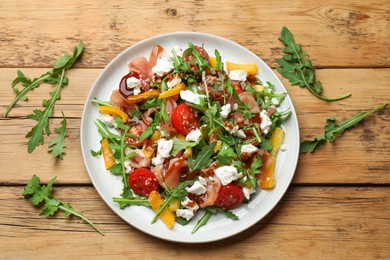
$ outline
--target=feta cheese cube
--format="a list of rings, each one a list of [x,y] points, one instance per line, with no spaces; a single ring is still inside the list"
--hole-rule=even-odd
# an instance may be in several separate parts
[[[229,104],[227,104],[221,107],[221,112],[220,114],[221,118],[227,118],[229,114],[231,111],[231,105]]]
[[[272,124],[272,122],[268,115],[267,111],[266,110],[262,110],[260,114],[261,120],[262,118],[261,122],[260,127],[264,134],[268,134],[270,127]]]
[[[231,80],[244,81],[246,80],[247,76],[247,71],[245,70],[232,70],[229,72],[229,76]]]
[[[206,187],[201,184],[200,181],[195,181],[195,183],[190,187],[186,188],[186,190],[190,193],[196,194],[197,195],[201,195],[205,193],[207,189],[206,188]]]
[[[170,89],[179,84],[182,82],[182,78],[181,80],[180,76],[176,75],[175,76],[174,78],[167,82],[167,86],[169,90]]]
[[[253,187],[249,188],[248,188],[244,186],[243,189],[243,191],[245,198],[249,200],[250,199],[250,195],[256,192],[256,191]]]
[[[200,138],[202,135],[201,131],[198,129],[191,131],[186,137],[186,141],[189,142],[197,142]]]
[[[180,92],[180,97],[184,100],[191,103],[195,104],[200,105],[200,98],[205,98],[205,96],[204,95],[200,95],[189,90],[183,90],[181,91]]]
[[[215,175],[216,175],[221,182],[223,186],[227,185],[233,181],[234,181],[240,178],[243,175],[240,173],[238,173],[237,169],[233,166],[223,166],[214,170]]]
[[[162,77],[167,74],[174,69],[173,63],[172,59],[168,56],[164,55],[160,55],[158,59],[157,60],[156,64],[152,69],[152,73],[160,77]]]
[[[166,158],[170,157],[170,153],[173,147],[173,140],[159,139],[157,142],[158,145],[157,152],[161,157]]]
[[[241,149],[241,153],[248,153],[250,154],[257,151],[258,149],[257,147],[251,144],[246,144],[242,146]]]

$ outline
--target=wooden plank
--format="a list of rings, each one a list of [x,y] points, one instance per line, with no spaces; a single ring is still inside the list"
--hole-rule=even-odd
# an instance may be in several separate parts
[[[240,43],[261,57],[268,63],[275,67],[275,58],[280,57],[283,46],[278,40],[282,26],[288,26],[296,36],[297,42],[302,43],[306,52],[310,54],[316,66],[321,67],[388,67],[390,63],[389,57],[390,35],[390,5],[388,0],[377,0],[361,1],[347,0],[342,2],[335,0],[325,2],[318,0],[305,1],[301,0],[292,0],[287,3],[276,1],[272,3],[246,0],[240,1],[230,0],[200,1],[123,1],[108,1],[98,0],[80,5],[79,1],[53,2],[31,0],[25,1],[18,0],[12,1],[2,1],[0,12],[0,33],[1,37],[0,44],[1,67],[50,67],[64,51],[71,51],[80,39],[84,40],[86,47],[83,58],[77,66],[86,67],[102,67],[126,48],[146,38],[159,34],[180,31],[198,31],[218,35]]]
[[[22,187],[0,187],[0,243],[2,247],[0,254],[3,259],[17,259],[36,258],[49,255],[54,258],[94,257],[103,258],[118,256],[130,256],[135,259],[170,258],[176,257],[196,259],[209,258],[211,253],[214,258],[242,259],[273,258],[281,259],[290,258],[305,258],[312,259],[325,258],[330,255],[342,258],[384,259],[390,257],[388,242],[390,238],[390,223],[389,218],[390,206],[389,187],[364,188],[346,187],[291,187],[278,206],[265,218],[249,229],[231,238],[221,241],[207,244],[189,245],[166,242],[146,235],[130,226],[114,214],[104,203],[92,187],[54,187],[56,196],[68,202],[81,211],[106,232],[106,236],[101,236],[88,225],[77,219],[67,220],[62,214],[48,219],[38,215],[39,210],[32,207],[29,202],[21,197]],[[73,250],[63,250],[69,247]]]
[[[62,96],[55,111],[55,117],[61,117],[60,111],[64,111],[67,117],[70,134],[66,142],[67,146],[67,153],[64,160],[51,160],[51,155],[46,152],[47,146],[41,146],[31,155],[27,154],[26,140],[25,136],[34,124],[32,120],[24,118],[36,108],[40,108],[41,99],[47,98],[50,87],[44,86],[35,90],[29,95],[30,101],[21,104],[10,113],[12,119],[4,119],[3,114],[6,107],[14,95],[9,85],[14,76],[15,69],[0,69],[0,97],[2,95],[0,113],[0,144],[13,149],[0,149],[0,169],[4,169],[0,178],[0,183],[24,183],[33,173],[39,174],[48,179],[54,175],[59,175],[59,183],[90,183],[81,155],[79,137],[80,119],[86,96],[94,80],[100,72],[100,69],[76,69],[69,71],[70,83],[63,89]],[[336,139],[335,143],[322,145],[313,155],[301,155],[294,183],[390,183],[389,154],[390,145],[389,108],[367,119],[355,128]],[[390,91],[387,85],[390,80],[389,69],[326,69],[318,71],[319,79],[323,82],[325,90],[324,94],[336,96],[350,91],[354,95],[346,100],[330,103],[324,102],[315,98],[305,89],[301,89],[296,86],[290,86],[288,82],[284,81],[297,111],[299,120],[301,139],[308,139],[321,134],[327,118],[332,114],[341,121],[362,110],[366,110],[383,102],[389,101]],[[25,72],[31,75],[39,75],[44,72],[40,69],[29,69]],[[51,120],[54,127],[58,127],[60,119]],[[15,160],[20,163],[13,165],[8,163]],[[46,138],[46,145],[50,139]]]

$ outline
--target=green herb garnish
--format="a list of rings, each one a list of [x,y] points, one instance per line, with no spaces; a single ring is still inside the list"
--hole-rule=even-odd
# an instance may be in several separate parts
[[[366,112],[360,112],[338,125],[336,124],[336,120],[333,116],[328,118],[327,123],[324,127],[325,130],[323,134],[314,138],[313,140],[306,140],[301,142],[300,149],[300,153],[306,153],[310,151],[312,153],[318,145],[326,141],[333,142],[337,134],[343,134],[347,130],[357,124],[366,117],[372,114],[376,111],[385,107],[389,104],[385,103],[379,106],[372,109]]]
[[[54,215],[58,210],[62,210],[67,218],[73,215],[78,217],[90,225],[98,232],[103,235],[104,234],[98,227],[82,214],[74,210],[70,204],[65,204],[58,199],[54,197],[51,192],[52,186],[56,179],[56,176],[48,182],[47,186],[43,185],[40,185],[40,178],[34,175],[24,189],[23,196],[29,199],[33,206],[37,206],[40,204],[44,203],[44,206],[40,214],[40,215],[49,216]]]
[[[352,95],[348,94],[338,97],[326,97],[321,95],[323,88],[321,82],[316,79],[315,72],[315,67],[313,66],[311,61],[308,57],[309,55],[303,52],[301,44],[297,44],[294,39],[294,36],[285,25],[282,29],[280,39],[286,46],[282,51],[286,54],[280,59],[276,59],[276,61],[281,67],[277,68],[277,71],[284,77],[289,80],[292,85],[298,85],[306,88],[314,95],[318,98],[328,101],[334,101],[343,99]]]

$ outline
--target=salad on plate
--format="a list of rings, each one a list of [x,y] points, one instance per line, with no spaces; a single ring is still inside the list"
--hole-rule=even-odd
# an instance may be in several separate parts
[[[274,85],[270,82],[261,82],[257,65],[253,63],[241,64],[223,60],[217,49],[211,57],[203,46],[196,46],[189,42],[185,48],[175,47],[170,50],[156,44],[151,51],[149,58],[139,57],[128,62],[129,72],[123,76],[107,101],[94,98],[92,102],[97,105],[101,116],[94,120],[101,136],[101,150],[91,151],[94,156],[103,156],[106,170],[122,178],[123,188],[121,194],[113,199],[122,209],[134,205],[149,207],[156,213],[151,223],[161,219],[171,230],[177,222],[182,225],[189,224],[196,214],[202,215],[192,230],[192,234],[205,224],[213,214],[224,214],[229,218],[239,220],[233,210],[250,201],[255,193],[263,189],[272,189],[275,185],[274,171],[277,154],[282,145],[284,134],[282,120],[291,112],[277,110],[287,93],[276,93]]]

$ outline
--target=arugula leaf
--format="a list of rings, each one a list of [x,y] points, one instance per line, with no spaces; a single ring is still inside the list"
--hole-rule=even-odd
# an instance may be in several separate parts
[[[213,155],[215,146],[216,146],[216,142],[214,142],[209,145],[204,146],[197,156],[196,159],[189,158],[188,163],[188,165],[191,170],[200,169],[210,164],[211,164],[212,161],[211,156]]]
[[[197,142],[191,142],[183,141],[175,137],[175,138],[172,139],[173,143],[173,147],[171,152],[172,156],[176,156],[181,150],[185,150],[187,148],[196,146],[199,143]]]
[[[51,192],[52,186],[55,181],[57,177],[52,178],[48,183],[47,186],[43,185],[40,185],[40,179],[34,174],[31,179],[25,187],[22,195],[29,199],[33,206],[37,206],[42,203],[45,203],[40,215],[49,216],[55,214],[58,210],[62,210],[65,214],[66,217],[73,215],[81,219],[86,222],[90,225],[98,232],[103,235],[105,234],[94,224],[90,220],[80,213],[74,210],[72,206],[68,204],[65,204],[58,199],[53,197]]]
[[[157,221],[158,217],[169,205],[172,201],[173,199],[178,198],[183,198],[187,196],[188,194],[187,190],[184,188],[190,185],[191,185],[196,181],[194,180],[189,180],[178,184],[176,187],[170,190],[166,188],[167,195],[165,196],[165,200],[164,202],[156,213],[151,223],[155,223]]]
[[[39,122],[27,133],[26,137],[30,137],[28,143],[28,153],[32,153],[35,149],[39,145],[43,144],[44,139],[43,134],[50,135],[49,123],[49,119],[52,115],[56,101],[60,99],[60,89],[62,89],[65,70],[62,71],[61,79],[55,90],[52,92],[50,94],[52,98],[48,100],[43,101],[44,110],[37,109],[33,110],[33,114],[28,115],[27,118],[32,119]]]
[[[204,215],[199,219],[197,223],[191,232],[191,234],[193,234],[203,226],[206,225],[211,216],[215,214],[210,211],[206,211]]]
[[[13,81],[11,85],[16,95],[14,99],[6,109],[5,118],[19,100],[27,100],[26,94],[31,90],[37,88],[43,82],[53,85],[57,84],[57,85],[54,91],[50,92],[50,99],[46,100],[43,100],[42,104],[44,108],[43,110],[37,109],[33,110],[33,113],[27,116],[27,118],[38,121],[36,125],[27,133],[26,137],[30,138],[27,144],[29,153],[32,153],[36,147],[44,143],[44,134],[48,135],[50,134],[49,119],[53,114],[55,103],[61,98],[60,93],[61,88],[68,83],[68,79],[65,75],[65,71],[71,68],[83,51],[83,43],[81,40],[78,45],[74,48],[73,57],[66,53],[65,52],[64,56],[57,60],[52,70],[32,80],[27,77],[20,71],[17,72],[18,77]],[[56,157],[63,158],[64,150],[65,146],[63,144],[61,148],[58,146],[53,147],[57,142],[61,142],[61,138],[65,138],[65,136],[60,135],[60,139],[52,140],[49,145],[48,151],[52,153]],[[21,92],[16,86],[20,81],[24,87]],[[54,130],[57,131],[61,131],[61,135],[64,131],[60,127]]]
[[[309,152],[313,153],[316,148],[319,144],[324,142],[328,140],[329,142],[333,142],[337,134],[343,134],[347,130],[354,126],[364,119],[364,118],[385,107],[389,104],[388,103],[384,103],[366,112],[360,112],[338,125],[336,124],[336,120],[333,116],[328,118],[327,123],[324,127],[325,130],[323,134],[314,138],[313,140],[306,140],[301,142],[300,149],[300,153],[305,153]]]
[[[205,208],[206,211],[204,215],[199,219],[197,223],[193,229],[191,233],[193,234],[203,226],[206,225],[211,216],[216,214],[220,212],[223,212],[225,215],[227,217],[234,220],[238,220],[240,218],[232,212],[230,211],[215,207],[216,206],[209,206]]]
[[[311,60],[307,58],[309,55],[303,52],[301,44],[297,44],[294,39],[294,36],[285,25],[282,29],[281,34],[279,40],[283,42],[286,46],[282,51],[286,54],[280,59],[276,59],[276,61],[281,67],[277,68],[277,71],[284,77],[289,80],[292,85],[298,85],[306,88],[314,95],[318,98],[328,101],[334,101],[343,99],[352,95],[350,93],[339,97],[326,97],[321,95],[323,88],[321,82],[316,79],[315,72],[315,68],[312,64]]]
[[[67,123],[65,115],[62,112],[63,118],[61,122],[61,126],[60,128],[56,128],[54,129],[57,134],[59,134],[57,137],[51,140],[48,146],[48,152],[52,153],[54,157],[58,157],[62,159],[63,159],[63,155],[65,154],[65,147],[66,149],[65,143],[65,139],[68,135],[67,128]]]
[[[118,198],[116,197],[112,200],[120,205],[120,208],[124,208],[126,206],[136,205],[140,206],[151,207],[149,202],[147,198],[139,196],[134,196],[136,197],[122,198]]]
[[[224,64],[222,63],[222,59],[220,54],[216,48],[214,52],[215,53],[216,61],[216,68],[214,69],[221,71],[223,70]]]
[[[52,71],[42,74],[39,78],[35,78],[32,80],[24,75],[22,71],[18,70],[17,73],[17,78],[14,79],[11,86],[14,91],[16,95],[14,99],[8,106],[5,113],[5,118],[7,116],[16,103],[20,100],[27,100],[26,94],[30,91],[40,86],[43,82],[54,85],[60,82],[62,77],[62,71],[65,70],[70,69],[74,64],[82,53],[84,45],[81,39],[79,43],[74,49],[73,56],[71,56],[67,53],[64,54],[64,56],[57,60]],[[21,92],[16,86],[20,81],[24,87]],[[67,78],[61,80],[65,86],[68,82]]]

